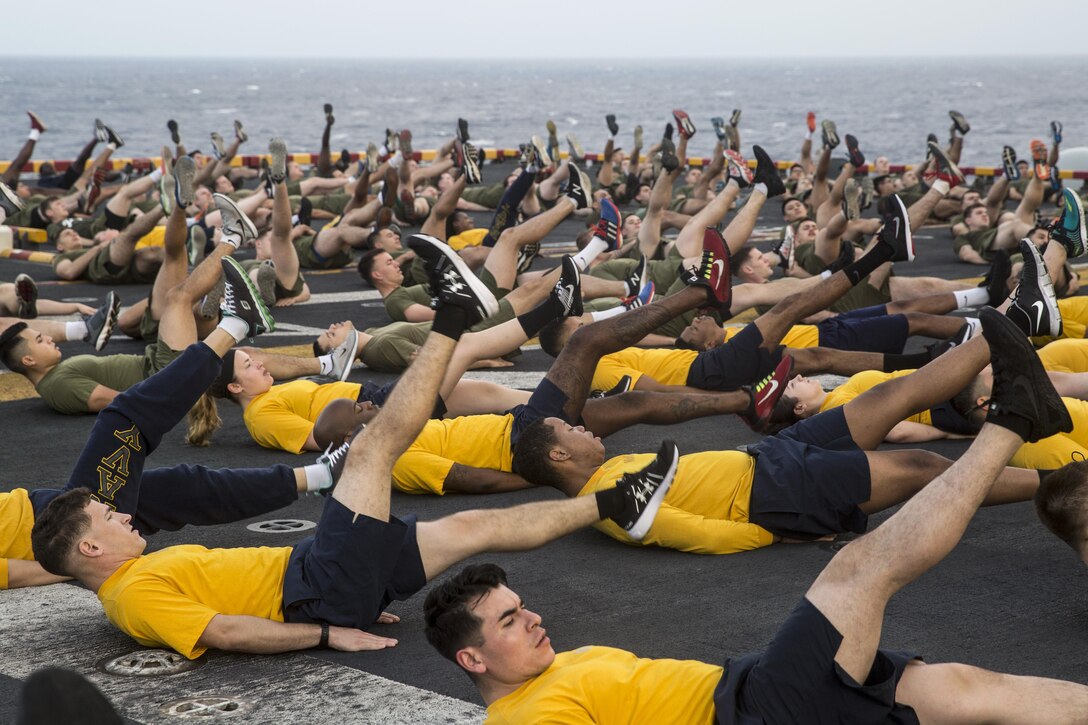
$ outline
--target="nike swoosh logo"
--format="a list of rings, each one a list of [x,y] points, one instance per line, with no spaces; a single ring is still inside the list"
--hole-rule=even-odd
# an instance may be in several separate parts
[[[775,379],[771,379],[760,398],[757,402],[757,406],[763,404],[775,391],[779,386],[779,381]]]
[[[725,268],[724,261],[720,259],[713,261],[712,268],[717,270],[720,277],[725,274]]]
[[[1037,318],[1036,323],[1036,328],[1038,332],[1042,332],[1042,325],[1041,321],[1044,310],[1044,302],[1040,300],[1032,304],[1032,307],[1036,308],[1036,314]]]

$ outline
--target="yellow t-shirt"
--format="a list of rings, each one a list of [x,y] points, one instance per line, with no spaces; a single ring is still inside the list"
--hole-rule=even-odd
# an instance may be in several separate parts
[[[6,589],[9,585],[8,559],[34,560],[31,542],[31,532],[34,522],[34,512],[26,489],[17,488],[8,493],[0,493],[0,589]]]
[[[298,380],[273,386],[270,390],[254,398],[244,412],[244,422],[254,440],[263,447],[296,453],[301,453],[318,417],[327,404],[336,398],[347,398],[357,400],[361,387],[359,383],[335,382],[320,384],[307,380]]]
[[[1057,304],[1063,324],[1062,336],[1058,337],[1042,336],[1032,338],[1032,342],[1038,347],[1044,346],[1053,341],[1061,339],[1083,339],[1088,328],[1088,297],[1082,296],[1076,296],[1057,300]]]
[[[1047,344],[1038,351],[1038,355],[1045,369],[1049,371],[1073,373],[1088,372],[1088,340],[1080,339],[1059,339]]]
[[[774,542],[774,535],[749,521],[749,504],[756,460],[744,452],[732,451],[708,451],[681,456],[673,482],[647,535],[639,542],[632,540],[623,529],[608,518],[594,526],[620,542],[635,545],[655,545],[693,553],[720,554],[734,553],[766,546]],[[653,454],[630,454],[611,458],[603,464],[578,494],[588,495],[613,486],[624,473],[642,469],[653,459]]]
[[[454,463],[480,468],[512,472],[512,451],[510,434],[514,415],[503,415],[475,415],[443,420],[429,420],[418,437],[394,465],[392,476],[394,487],[403,492],[414,494],[432,493],[440,495],[444,494],[444,483]]]
[[[163,224],[153,228],[150,232],[139,239],[135,247],[136,250],[152,247],[160,247],[164,246],[165,232],[166,228]]]
[[[458,251],[468,246],[480,246],[484,238],[489,230],[485,228],[478,228],[468,230],[457,235],[452,236],[446,241],[453,250]]]
[[[1058,469],[1070,462],[1088,459],[1088,401],[1074,398],[1062,398],[1073,421],[1073,429],[1068,433],[1060,433],[1033,443],[1025,443],[1019,448],[1010,461],[1010,466],[1034,469]]]
[[[902,370],[894,372],[870,371],[861,372],[852,376],[843,384],[829,392],[820,408],[820,412],[844,405],[868,390],[886,381],[912,374],[915,370]],[[927,425],[932,425],[932,415],[929,409],[910,416],[904,420]]]
[[[568,652],[559,653],[549,668],[514,692],[490,704],[485,725],[525,725],[529,723],[644,723],[656,725],[711,725],[715,720],[713,695],[724,668],[693,660],[645,659],[623,650],[598,646],[587,646]]]
[[[190,659],[200,657],[207,649],[197,642],[215,615],[244,615],[282,622],[282,587],[292,547],[278,547],[209,549],[195,545],[182,545],[167,548],[126,562],[104,582],[97,594],[111,623],[144,646],[171,648]]]
[[[601,358],[595,371],[591,386],[594,390],[608,390],[615,386],[624,375],[631,375],[633,387],[644,374],[665,385],[686,385],[688,370],[698,353],[691,350],[660,348],[646,348],[629,347]]]
[[[793,325],[782,339],[781,344],[791,348],[810,348],[819,346],[819,328],[812,325]],[[747,326],[745,325],[729,325],[724,328],[725,332],[726,343]]]

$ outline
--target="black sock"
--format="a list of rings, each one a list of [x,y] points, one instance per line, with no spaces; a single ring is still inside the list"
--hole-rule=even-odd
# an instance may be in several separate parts
[[[868,276],[885,262],[891,260],[894,250],[888,245],[878,241],[865,255],[853,263],[847,266],[843,270],[853,285],[857,285],[861,280]]]
[[[563,312],[563,306],[554,296],[550,295],[547,299],[529,311],[516,317],[527,337],[532,338],[544,327],[561,316]]]
[[[626,507],[625,497],[623,491],[617,487],[613,487],[596,492],[595,496],[598,508],[598,512],[601,520],[611,518],[623,513]]]
[[[1046,478],[1055,473],[1061,469],[1037,469],[1040,481],[1041,484]]]
[[[910,354],[884,354],[882,372],[893,372],[901,370],[909,370],[921,368],[932,360],[929,352],[921,352]]]
[[[443,305],[437,309],[431,332],[446,336],[454,340],[459,340],[467,325],[467,315],[465,310],[454,305]]]

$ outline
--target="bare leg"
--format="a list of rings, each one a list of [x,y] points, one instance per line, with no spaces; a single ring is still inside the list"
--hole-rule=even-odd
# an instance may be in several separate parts
[[[273,200],[272,227],[270,238],[271,257],[274,264],[277,281],[286,289],[291,289],[298,280],[300,264],[297,252],[291,240],[291,209],[286,182],[282,181],[275,185]]]
[[[831,154],[831,149],[825,146],[821,150],[820,154],[818,158],[813,178],[813,186],[809,201],[810,206],[814,209],[819,209],[821,205],[825,202],[830,194],[827,179],[829,169]]]
[[[514,286],[517,271],[516,266],[518,250],[524,245],[540,241],[575,210],[573,200],[561,199],[553,208],[518,225],[508,228],[501,233],[497,242],[483,265],[493,276],[499,288],[510,289]]]
[[[109,244],[109,262],[119,267],[125,267],[132,259],[137,242],[154,228],[162,217],[163,213],[159,207],[139,217],[118,234]],[[184,250],[184,242],[182,244]]]
[[[442,192],[427,218],[422,225],[421,233],[433,236],[446,242],[446,220],[457,211],[457,203],[460,199],[467,182],[466,178],[462,173],[449,188]]]
[[[176,203],[168,219],[164,240],[164,256],[163,263],[156,274],[150,296],[151,318],[157,320],[161,320],[165,309],[169,290],[181,284],[188,275],[188,257],[185,242],[187,234],[186,217],[184,210]]]
[[[840,211],[847,181],[855,176],[856,169],[851,163],[845,163],[834,183],[828,196],[816,209],[816,222],[819,227],[825,227],[833,216]]]
[[[715,226],[723,219],[735,202],[739,193],[739,186],[732,179],[715,198],[698,211],[682,229],[675,242],[676,248],[682,257],[694,257],[702,254],[703,236],[707,227]],[[740,238],[739,232],[732,237],[724,236],[731,253],[740,248],[748,238],[746,234],[742,241],[736,241],[733,237]],[[764,197],[761,193],[753,192],[751,199],[755,201],[753,217],[757,216]]]
[[[739,391],[692,393],[655,392],[635,390],[611,397],[587,400],[583,412],[583,418],[586,428],[603,437],[636,424],[669,425],[709,416],[745,412],[752,401],[747,392]]]

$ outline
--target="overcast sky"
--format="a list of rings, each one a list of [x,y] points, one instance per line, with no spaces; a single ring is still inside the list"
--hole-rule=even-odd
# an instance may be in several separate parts
[[[83,0],[55,0],[45,3],[14,0],[5,4],[3,56],[312,57],[449,58],[615,58],[915,56],[948,55],[1084,55],[1088,1],[1062,0],[1034,3],[1019,0],[955,1],[947,0],[903,0],[899,2],[794,0],[717,0],[597,2],[582,0],[507,1],[497,0],[420,0],[378,3],[373,0],[310,0],[292,3],[243,0],[187,0],[181,3],[114,0],[95,6]]]

